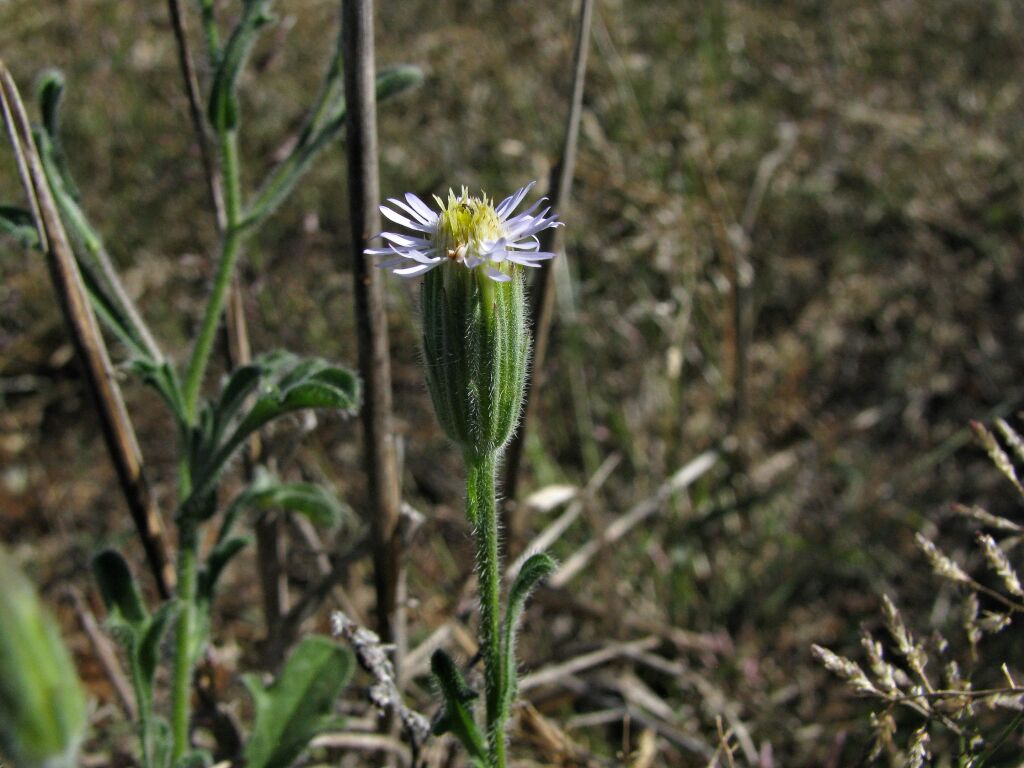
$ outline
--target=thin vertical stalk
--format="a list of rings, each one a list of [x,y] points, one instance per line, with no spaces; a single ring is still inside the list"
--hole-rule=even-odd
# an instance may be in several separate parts
[[[177,47],[179,63],[192,126],[199,149],[218,232],[223,237],[227,227],[227,213],[225,207],[222,180],[214,159],[205,125],[198,84],[189,44],[186,24],[179,0],[168,0],[168,8]],[[284,542],[280,540],[280,522],[276,516],[266,516],[256,523],[257,558],[263,590],[263,604],[267,635],[267,662],[273,667],[280,656],[281,617],[287,608],[287,575],[284,568]],[[226,356],[229,369],[245,365],[252,361],[251,349],[240,280],[236,271],[233,275],[228,293],[225,321],[227,335]],[[205,2],[201,4],[203,27],[210,59],[216,58],[219,40],[212,4]],[[247,479],[252,480],[254,466],[259,462],[262,451],[260,436],[255,432],[250,439],[244,459],[244,472]]]
[[[221,154],[225,183],[225,205],[227,221],[217,272],[215,276],[213,290],[207,304],[201,327],[187,371],[184,396],[189,417],[194,420],[196,416],[201,386],[231,284],[234,268],[241,251],[242,234],[238,227],[241,220],[241,197],[238,158],[237,131],[228,129],[221,137]]]
[[[198,146],[206,180],[208,193],[215,212],[218,229],[223,232],[226,222],[222,188],[206,131],[198,83],[188,41],[186,21],[181,9],[180,0],[168,0],[168,10],[172,28],[174,33],[184,90],[188,101],[190,118]]]
[[[52,281],[99,417],[105,441],[161,597],[169,597],[174,587],[175,575],[171,566],[159,511],[145,475],[142,455],[118,385],[106,347],[89,304],[83,282],[31,134],[31,129],[18,89],[5,65],[0,61],[0,97],[4,120],[40,238],[40,244],[46,254]]]
[[[364,387],[364,400],[361,415],[364,438],[364,463],[369,486],[372,547],[374,562],[378,627],[382,636],[395,643],[400,658],[404,642],[402,614],[397,599],[400,576],[400,539],[398,532],[400,498],[395,446],[391,426],[392,401],[387,324],[380,274],[369,262],[363,251],[380,226],[377,208],[379,194],[372,0],[343,0],[341,4],[344,65],[344,86],[347,106],[347,155],[352,257],[359,367]]]
[[[172,752],[172,764],[176,763],[189,748],[189,721],[192,666],[193,658],[192,637],[194,633],[198,546],[198,538],[194,523],[185,519],[180,526],[180,535],[178,565],[178,612],[176,628],[171,708]]]
[[[506,498],[513,502],[516,496],[519,471],[528,427],[536,407],[533,391],[543,378],[543,370],[555,302],[555,274],[550,262],[546,262],[536,278],[531,307],[531,326],[534,330],[532,380],[527,382],[522,421],[508,448],[503,485]],[[553,211],[562,213],[568,205],[574,175],[593,11],[594,0],[581,0],[578,30],[574,54],[573,82],[560,161],[553,170],[549,186],[549,201]],[[562,246],[561,234],[563,227],[547,229],[541,235],[541,250],[558,253]]]
[[[506,764],[506,747],[505,724],[508,712],[504,712],[501,647],[501,602],[500,526],[495,496],[497,454],[492,454],[477,458],[467,457],[467,512],[469,519],[475,520],[476,564],[478,574],[481,617],[480,635],[485,667],[485,697],[487,734],[492,768],[503,768]]]

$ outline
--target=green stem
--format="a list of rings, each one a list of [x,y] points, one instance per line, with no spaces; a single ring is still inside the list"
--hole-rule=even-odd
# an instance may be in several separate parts
[[[185,387],[185,402],[189,418],[193,423],[196,418],[200,389],[224,308],[233,273],[241,248],[243,236],[239,228],[241,217],[241,200],[237,132],[233,130],[226,130],[221,137],[221,157],[223,174],[225,179],[225,201],[227,224],[212,293],[207,304],[201,327],[188,368]]]
[[[151,768],[153,755],[150,741],[152,706],[151,692],[148,692],[142,682],[142,673],[137,654],[134,650],[129,655],[130,659],[132,683],[138,714],[138,730],[143,768]]]
[[[481,644],[485,666],[486,722],[491,768],[506,768],[505,722],[509,716],[502,698],[501,621],[500,603],[501,595],[499,524],[495,494],[495,477],[498,454],[493,453],[480,457],[467,457],[467,503],[469,518],[475,520],[476,554],[481,610]]]
[[[180,524],[179,539],[178,588],[177,598],[179,603],[175,643],[175,655],[172,686],[172,721],[171,725],[173,737],[172,765],[184,755],[189,745],[189,724],[191,683],[193,655],[192,640],[194,622],[198,550],[198,535],[193,523],[184,519]]]

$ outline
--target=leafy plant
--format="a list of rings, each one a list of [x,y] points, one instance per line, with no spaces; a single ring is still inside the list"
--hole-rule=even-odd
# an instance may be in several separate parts
[[[213,212],[222,233],[212,289],[185,367],[179,369],[161,347],[121,283],[97,227],[90,222],[68,164],[60,133],[60,108],[65,89],[64,76],[54,71],[43,74],[38,93],[41,123],[33,129],[34,148],[14,147],[19,152],[36,153],[45,178],[45,196],[51,199],[71,245],[93,313],[127,353],[125,368],[158,392],[174,421],[178,451],[178,495],[174,519],[178,529],[177,591],[173,598],[149,611],[123,557],[112,549],[98,554],[92,565],[108,611],[107,626],[123,647],[130,668],[137,711],[140,761],[147,768],[204,764],[208,756],[192,748],[189,730],[192,670],[207,641],[218,581],[230,562],[249,542],[233,532],[243,510],[283,509],[305,515],[314,523],[330,527],[340,521],[342,505],[329,490],[312,484],[283,482],[264,470],[225,507],[221,502],[220,486],[226,470],[255,433],[283,416],[308,408],[353,415],[360,406],[360,382],[350,370],[318,358],[302,358],[287,352],[272,352],[230,372],[215,398],[202,399],[209,361],[224,312],[229,287],[245,244],[302,180],[318,155],[341,138],[345,125],[340,36],[318,96],[289,155],[276,166],[248,201],[242,187],[239,136],[243,123],[237,88],[255,42],[272,20],[270,0],[242,0],[242,12],[222,45],[213,0],[201,0],[200,7],[211,72],[207,118],[218,148],[219,176],[223,181],[223,210],[213,201]],[[329,722],[334,700],[349,677],[351,665],[347,652],[322,639],[310,638],[300,645],[273,687],[264,690],[248,678],[257,706],[257,721],[246,752],[250,765],[285,766],[296,759],[318,728]],[[14,206],[0,206],[0,230],[30,248],[42,249],[46,225],[31,201],[34,213]],[[163,636],[174,627],[170,710],[166,719],[155,712],[154,687]],[[376,90],[381,100],[419,83],[422,74],[411,66],[380,72]],[[205,554],[200,546],[205,525],[220,521],[215,543]],[[5,118],[16,94],[5,91]]]
[[[311,635],[301,641],[272,685],[265,687],[256,675],[246,675],[245,682],[255,703],[255,716],[252,734],[245,748],[245,764],[251,768],[286,768],[296,759],[318,732],[339,724],[337,718],[332,715],[333,704],[352,674],[353,664],[351,652],[326,638]]]

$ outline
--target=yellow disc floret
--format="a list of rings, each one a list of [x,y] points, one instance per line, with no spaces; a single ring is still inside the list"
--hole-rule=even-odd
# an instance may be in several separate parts
[[[434,197],[440,208],[435,238],[437,251],[450,259],[461,263],[472,257],[479,257],[481,243],[498,239],[501,235],[501,223],[492,201],[485,195],[478,197],[470,197],[467,188],[463,187],[460,195],[456,196],[453,190],[449,190],[447,202],[436,196]]]

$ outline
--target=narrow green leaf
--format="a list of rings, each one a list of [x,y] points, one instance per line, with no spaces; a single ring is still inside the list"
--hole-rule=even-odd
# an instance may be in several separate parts
[[[270,0],[245,0],[244,10],[223,51],[212,86],[209,108],[209,119],[214,128],[219,132],[233,130],[237,127],[239,116],[239,108],[236,91],[238,79],[261,29],[272,20],[269,14]]]
[[[184,401],[178,376],[173,366],[167,362],[156,362],[147,357],[139,357],[130,361],[127,365],[128,370],[140,377],[142,381],[156,390],[168,406],[180,426],[187,422]]]
[[[63,222],[72,242],[76,262],[82,274],[93,305],[102,320],[135,355],[147,358],[158,358],[162,357],[141,317],[131,304],[111,265],[110,257],[99,234],[90,223],[86,214],[77,201],[70,173],[61,155],[57,137],[38,127],[33,132],[45,173]]]
[[[306,748],[313,737],[335,719],[333,715],[334,704],[351,675],[353,667],[352,655],[347,649],[324,637],[310,635],[302,641],[289,658],[277,679],[271,686],[265,688],[256,676],[248,675],[243,679],[254,700],[255,716],[252,733],[245,748],[245,763],[248,768],[288,768]]]
[[[127,563],[121,554],[115,550],[109,549],[102,551],[93,558],[92,569],[108,611],[113,619],[121,619],[137,630],[141,629],[148,619],[148,614],[133,576]]]
[[[153,739],[153,768],[165,768],[169,766],[173,744],[173,737],[169,723],[163,717],[153,717],[151,721],[151,731]]]
[[[322,485],[302,482],[283,483],[275,476],[265,470],[258,473],[249,491],[248,503],[262,510],[279,508],[305,515],[315,524],[325,527],[331,527],[340,523],[345,509],[335,495]]]
[[[264,368],[257,364],[250,364],[235,369],[230,375],[222,391],[215,410],[215,416],[219,429],[223,429],[238,413],[245,403],[246,399],[256,390],[265,372]]]
[[[59,109],[65,87],[65,77],[59,69],[48,69],[41,74],[37,83],[37,94],[44,127],[51,136],[59,135]]]
[[[66,80],[62,71],[52,68],[46,70],[41,74],[37,83],[37,97],[42,118],[42,126],[52,143],[52,157],[64,187],[73,200],[78,200],[80,196],[67,163],[61,140],[60,123],[60,109],[66,86]]]
[[[436,736],[450,732],[458,738],[473,760],[487,761],[486,742],[473,716],[471,704],[478,695],[468,687],[457,666],[448,654],[439,648],[432,656],[431,663],[432,671],[439,685],[444,701],[444,709],[433,729]]]
[[[168,627],[175,618],[178,607],[176,601],[170,600],[162,605],[154,612],[141,635],[137,650],[139,669],[147,694],[152,690],[152,686],[159,660],[159,650],[162,639]]]
[[[540,581],[552,573],[557,567],[556,562],[545,553],[537,553],[528,558],[521,568],[512,585],[509,595],[509,602],[506,613],[501,649],[502,657],[502,698],[503,706],[507,712],[512,706],[516,691],[516,673],[515,646],[518,627],[527,599]]]
[[[248,537],[230,537],[217,544],[210,553],[207,559],[205,567],[200,575],[197,591],[201,598],[208,602],[212,601],[216,585],[225,568],[235,556],[241,552],[252,540]]]
[[[401,65],[382,70],[377,75],[375,83],[377,101],[385,101],[421,84],[424,78],[423,72],[419,67],[412,65]]]

